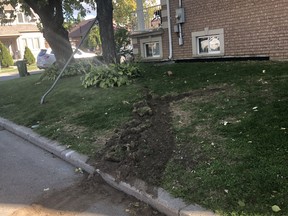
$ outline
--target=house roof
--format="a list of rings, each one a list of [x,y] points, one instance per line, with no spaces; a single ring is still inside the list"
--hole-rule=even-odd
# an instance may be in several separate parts
[[[91,18],[93,19],[84,20],[77,24],[71,29],[69,33],[69,37],[74,38],[76,38],[84,36],[85,34],[89,29],[93,23],[95,19],[96,18]]]
[[[7,36],[11,36],[20,35],[21,33],[30,32],[39,32],[39,30],[37,26],[32,24],[22,24],[20,25],[10,25],[0,26],[0,37]]]
[[[4,7],[4,11],[14,11],[15,10],[11,4],[7,4],[9,5],[5,4]]]

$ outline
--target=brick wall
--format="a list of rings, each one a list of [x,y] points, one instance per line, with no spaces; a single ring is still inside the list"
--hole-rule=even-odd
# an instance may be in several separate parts
[[[269,56],[273,59],[288,59],[288,0],[183,0],[182,5],[185,10],[185,23],[182,25],[183,29],[184,45],[179,46],[177,34],[172,31],[175,24],[175,9],[178,8],[178,1],[174,0],[170,0],[173,48],[173,59],[192,58],[192,32],[204,31],[204,28],[215,29],[224,29],[224,40],[225,56],[257,56],[264,55]],[[163,37],[163,57],[168,59],[168,37],[166,28]]]

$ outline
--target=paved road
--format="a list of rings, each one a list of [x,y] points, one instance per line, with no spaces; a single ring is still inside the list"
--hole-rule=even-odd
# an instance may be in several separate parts
[[[19,74],[18,72],[14,72],[12,73],[0,73],[0,81],[4,81],[13,79],[18,78],[19,78]],[[44,71],[42,70],[37,70],[35,71],[29,71],[29,72],[31,75],[41,73]]]
[[[115,190],[102,182],[100,178],[95,177],[88,179],[86,175],[76,172],[74,167],[47,152],[16,136],[7,131],[0,128],[0,216],[52,216],[56,215],[69,216],[128,216],[127,209],[135,200],[128,196]]]

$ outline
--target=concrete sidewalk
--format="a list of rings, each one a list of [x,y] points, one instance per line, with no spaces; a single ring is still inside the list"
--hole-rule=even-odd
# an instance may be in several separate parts
[[[159,211],[169,216],[209,216],[216,215],[210,211],[205,209],[198,205],[192,205],[186,204],[183,200],[176,198],[172,197],[168,192],[161,188],[154,188],[153,195],[147,191],[149,187],[146,183],[141,180],[136,180],[131,184],[122,181],[118,181],[112,176],[99,170],[87,163],[89,158],[87,156],[80,154],[73,150],[67,148],[60,144],[55,141],[52,141],[35,133],[35,132],[28,128],[21,126],[17,125],[10,121],[2,118],[0,118],[0,126],[11,132],[48,151],[52,153],[62,159],[70,163],[76,167],[80,168],[91,174],[97,172],[103,179],[107,183],[117,189],[135,197],[140,200],[150,205],[155,208]]]

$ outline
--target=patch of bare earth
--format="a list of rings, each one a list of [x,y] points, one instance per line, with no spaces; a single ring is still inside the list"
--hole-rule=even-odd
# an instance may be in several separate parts
[[[133,120],[123,125],[121,128],[117,129],[112,137],[105,145],[104,149],[97,155],[93,165],[121,180],[131,181],[136,178],[141,179],[154,186],[159,186],[161,182],[163,173],[165,171],[166,165],[171,158],[175,149],[175,136],[172,127],[172,115],[170,107],[170,103],[174,101],[178,101],[184,98],[189,98],[200,97],[213,94],[223,89],[224,88],[215,88],[211,89],[197,90],[176,95],[171,95],[160,97],[153,97],[149,94],[147,94],[146,99],[134,104],[133,116]],[[189,124],[188,116],[187,116],[179,109],[178,114],[183,115],[181,121],[185,124]]]

